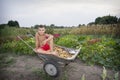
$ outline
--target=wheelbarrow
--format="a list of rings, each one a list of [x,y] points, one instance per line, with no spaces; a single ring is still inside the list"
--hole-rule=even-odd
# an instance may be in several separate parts
[[[64,67],[70,63],[70,62],[75,60],[78,54],[80,53],[81,47],[78,49],[69,48],[61,46],[58,46],[61,48],[66,51],[70,54],[72,54],[72,57],[67,58],[63,58],[53,55],[49,54],[37,53],[38,57],[44,62],[43,67],[44,70],[46,74],[50,75],[48,76],[56,77],[60,75],[61,71],[62,70],[60,69],[62,64]],[[29,47],[36,53],[34,50],[35,49],[31,46],[24,40],[19,36],[16,36]]]

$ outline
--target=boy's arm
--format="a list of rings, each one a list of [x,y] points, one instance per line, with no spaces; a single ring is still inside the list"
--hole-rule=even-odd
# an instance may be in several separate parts
[[[48,39],[45,41],[50,41],[50,50],[52,53],[53,49],[53,37],[54,39],[53,35],[48,35]]]
[[[46,39],[47,42],[51,40],[52,38],[53,40],[53,35],[49,34],[45,34],[49,37]]]
[[[46,35],[48,38],[47,39],[43,41],[43,45],[44,44],[49,41],[50,41],[50,51],[53,51],[53,35],[47,34]]]

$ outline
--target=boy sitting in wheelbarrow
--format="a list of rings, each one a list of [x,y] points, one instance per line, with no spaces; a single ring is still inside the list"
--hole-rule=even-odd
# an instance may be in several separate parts
[[[41,25],[38,27],[38,31],[35,36],[36,44],[35,52],[38,53],[50,54],[57,55],[57,53],[53,51],[53,35],[45,33],[46,29],[45,30],[45,26]]]

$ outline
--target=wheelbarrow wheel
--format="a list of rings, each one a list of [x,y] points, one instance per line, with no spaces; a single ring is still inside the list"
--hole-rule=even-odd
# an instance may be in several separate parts
[[[60,70],[58,66],[60,65],[56,62],[54,61],[48,61],[48,60],[44,62],[43,68],[46,74],[47,73],[49,76],[56,77],[59,75]]]

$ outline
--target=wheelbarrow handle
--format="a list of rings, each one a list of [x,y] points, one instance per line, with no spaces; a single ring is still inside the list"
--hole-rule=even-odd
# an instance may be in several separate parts
[[[34,51],[34,48],[31,46],[19,36],[16,36],[29,47]]]

